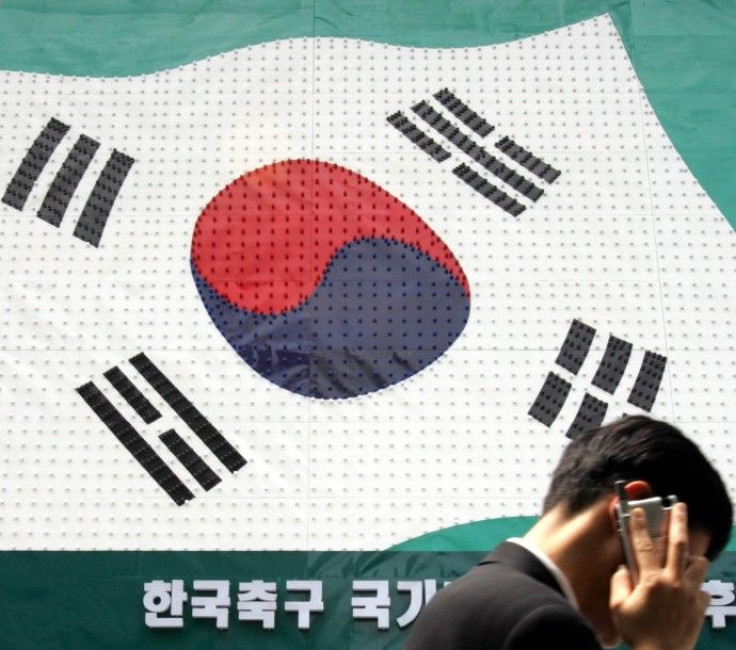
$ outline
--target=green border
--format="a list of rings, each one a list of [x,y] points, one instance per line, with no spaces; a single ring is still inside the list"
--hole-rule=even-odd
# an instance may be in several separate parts
[[[535,517],[512,517],[506,518],[490,519],[462,524],[434,531],[408,540],[393,546],[388,550],[395,551],[456,551],[461,552],[488,551],[504,540],[513,537],[523,536],[538,519]],[[730,552],[736,551],[736,527],[734,527],[730,540],[725,549]]]
[[[142,552],[106,552],[0,551],[0,647],[6,650],[133,648],[137,650],[152,650],[268,648],[272,650],[314,649],[375,650],[399,650],[405,646],[409,628],[400,629],[393,621],[409,607],[408,593],[398,593],[397,580],[436,580],[438,585],[461,576],[485,555],[480,552]],[[144,621],[143,592],[146,581],[181,579],[191,599],[194,579],[230,580],[229,629],[217,630],[212,620],[192,619],[190,601],[184,605],[184,629],[168,630],[146,628]],[[295,617],[278,605],[275,630],[264,630],[257,624],[237,620],[237,590],[240,581],[261,580],[277,583],[280,604],[286,600],[286,580],[314,579],[323,582],[324,612],[313,615],[310,631],[298,631]],[[377,630],[375,621],[353,619],[351,610],[352,584],[352,580],[388,580],[391,598],[389,630]],[[701,650],[731,650],[735,647],[736,621],[731,620],[726,629],[714,630],[705,625],[697,647]],[[736,554],[726,553],[709,567],[709,578],[729,582],[736,580]]]
[[[612,15],[632,57],[631,14],[628,2],[617,0],[455,0],[114,0],[0,0],[0,41],[3,45],[0,55],[0,68],[83,76],[129,76],[167,69],[234,49],[278,39],[314,36],[356,38],[407,46],[430,47],[468,47],[509,41],[554,29],[608,12]]]
[[[406,541],[391,547],[391,551],[488,551],[503,541],[511,537],[522,537],[538,519],[534,517],[511,517],[507,518],[491,519],[462,524],[435,531]]]

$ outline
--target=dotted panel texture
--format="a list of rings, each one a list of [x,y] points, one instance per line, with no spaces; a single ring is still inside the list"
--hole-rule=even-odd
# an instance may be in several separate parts
[[[550,472],[570,436],[599,418],[646,412],[679,423],[711,456],[736,497],[731,437],[736,418],[736,351],[734,347],[736,240],[733,231],[681,160],[652,111],[610,18],[603,17],[500,46],[424,49],[334,38],[280,40],[232,51],[175,69],[125,78],[80,78],[0,71],[0,484],[0,549],[375,549],[458,523],[496,517],[538,514]],[[550,372],[568,386],[566,400],[543,422],[529,414]],[[115,435],[77,390],[91,382],[126,423]],[[572,363],[555,363],[575,321],[595,332]],[[82,137],[100,144],[86,166],[64,167]],[[644,361],[659,361],[645,385],[635,388]],[[145,376],[141,353],[166,379]],[[612,336],[626,348],[607,349]],[[431,123],[411,111],[419,105]]]

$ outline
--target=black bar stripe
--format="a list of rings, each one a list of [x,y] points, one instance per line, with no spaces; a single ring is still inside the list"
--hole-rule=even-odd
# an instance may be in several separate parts
[[[537,397],[529,410],[529,415],[549,427],[555,420],[559,414],[570,392],[572,385],[561,377],[552,372],[549,372],[541,389]]]
[[[462,164],[453,169],[453,173],[479,193],[512,215],[517,216],[524,211],[526,207],[502,191],[464,164]]]
[[[495,128],[489,123],[455,96],[449,89],[445,88],[434,94],[435,98],[456,117],[480,136],[484,137],[491,133]]]
[[[174,385],[150,360],[143,352],[131,358],[130,362],[136,369],[161,396],[177,414],[204,443],[223,464],[229,471],[234,472],[246,465],[246,461],[240,454],[208,420]]]
[[[645,355],[633,388],[627,401],[632,404],[646,411],[650,411],[656,399],[661,383],[667,361],[667,357],[646,350]]]
[[[96,182],[73,232],[74,236],[97,247],[99,244],[114,204],[129,171],[134,163],[134,159],[114,149]]]
[[[2,202],[18,210],[22,210],[33,187],[54,151],[71,127],[56,119],[52,118],[31,146],[5,191]]]
[[[450,153],[437,143],[420,129],[413,124],[405,115],[399,111],[387,117],[387,121],[412,142],[439,163],[450,157]]]
[[[484,148],[478,147],[471,156],[475,160],[485,168],[504,182],[528,198],[535,202],[543,195],[544,191],[533,183],[507,166],[487,152]]]
[[[604,355],[592,380],[592,384],[611,394],[615,392],[623,376],[633,348],[632,344],[626,341],[610,335]]]
[[[458,148],[515,190],[534,201],[538,200],[543,194],[543,190],[521,175],[501,162],[463,133],[426,102],[422,101],[411,108],[421,118]]]
[[[151,424],[160,418],[161,414],[151,402],[146,397],[118,367],[114,367],[102,374],[129,404],[143,420],[147,424]]]
[[[585,432],[593,429],[599,427],[602,423],[607,411],[608,404],[588,393],[586,393],[575,417],[571,425],[566,434],[567,438],[573,438]]]
[[[100,419],[157,483],[161,486],[177,505],[181,505],[194,498],[193,494],[156,452],[103,394],[92,381],[76,389],[80,395]]]
[[[70,201],[90,163],[99,147],[99,143],[85,135],[81,135],[72,148],[59,171],[53,180],[39,209],[37,217],[55,226],[59,226]]]
[[[172,429],[165,432],[159,436],[161,440],[204,489],[208,491],[221,482],[221,480],[217,475],[192,448],[192,447],[177,434],[175,430]]]
[[[572,322],[556,360],[557,364],[574,374],[577,374],[584,362],[589,351],[596,332],[595,328],[589,326],[576,319]]]
[[[553,183],[560,176],[561,172],[545,162],[520,146],[507,136],[505,136],[495,144],[497,148],[537,176],[549,183]]]

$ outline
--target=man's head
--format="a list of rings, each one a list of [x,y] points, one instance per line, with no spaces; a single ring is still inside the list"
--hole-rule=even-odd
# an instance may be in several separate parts
[[[611,577],[624,559],[616,528],[615,505],[618,501],[614,484],[619,480],[624,481],[629,499],[675,495],[687,505],[691,552],[713,559],[723,550],[730,536],[733,515],[731,503],[721,478],[696,445],[671,425],[642,416],[628,417],[576,437],[566,448],[553,474],[551,484],[544,503],[544,515],[529,534],[560,567],[571,582],[582,611],[595,630],[603,647],[614,647],[621,641],[609,607]]]
[[[622,480],[626,482],[643,481],[650,486],[653,494],[659,496],[675,495],[688,506],[689,528],[709,534],[710,542],[705,556],[712,560],[721,552],[728,541],[733,523],[732,505],[722,479],[697,446],[672,425],[643,416],[630,416],[578,436],[567,446],[554,472],[549,490],[544,502],[544,513],[559,505],[563,505],[569,515],[575,515],[606,496],[615,494],[615,481]]]

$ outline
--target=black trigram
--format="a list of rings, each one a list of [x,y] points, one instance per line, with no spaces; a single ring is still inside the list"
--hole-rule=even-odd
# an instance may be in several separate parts
[[[75,237],[98,247],[115,201],[134,162],[132,158],[114,149],[95,183],[80,215],[73,233]],[[99,142],[83,134],[77,139],[58,172],[51,182],[36,216],[40,219],[56,227],[61,224],[72,197],[100,146]],[[71,128],[53,117],[32,144],[6,189],[1,201],[17,210],[22,211],[30,194],[54,151]]]
[[[105,425],[150,475],[166,492],[178,506],[194,498],[193,493],[136,429],[110,401],[95,383],[91,381],[75,389]],[[164,401],[230,472],[234,473],[246,464],[245,459],[143,352],[128,360],[137,372],[160,396]],[[205,490],[209,490],[221,482],[220,478],[182,437],[172,428],[158,435],[160,439],[182,465]],[[148,426],[161,418],[161,413],[127,375],[116,365],[102,375]]]
[[[599,363],[591,384],[601,390],[613,395],[619,386],[632,352],[633,344],[610,334],[605,351]],[[650,351],[646,351],[627,402],[645,411],[651,411],[659,391],[667,361],[666,357]],[[576,319],[572,323],[557,356],[555,363],[573,375],[577,375],[586,359],[596,335],[596,329]],[[528,414],[548,427],[555,422],[572,388],[572,383],[550,371]],[[584,431],[600,426],[607,412],[608,403],[587,392],[566,435],[572,438]]]
[[[410,108],[413,113],[436,133],[475,163],[479,169],[475,171],[464,162],[451,169],[455,175],[477,192],[513,216],[517,216],[542,197],[544,190],[533,180],[509,166],[481,145],[477,139],[487,137],[495,128],[448,89],[443,89],[433,95],[436,102],[434,106],[428,101],[421,101]],[[505,159],[513,161],[547,183],[552,183],[560,176],[560,172],[511,140],[507,135],[495,142],[495,147]],[[440,145],[422,128],[412,121],[403,112],[399,111],[387,117],[387,122],[440,164],[451,157],[450,152]],[[474,133],[466,133],[448,119],[449,115],[453,116]],[[514,190],[518,196],[518,200],[503,190]],[[485,172],[491,173],[493,180],[486,176]],[[493,183],[501,183],[503,189]],[[525,199],[532,203],[522,203]]]

